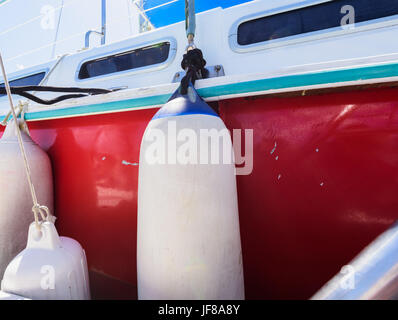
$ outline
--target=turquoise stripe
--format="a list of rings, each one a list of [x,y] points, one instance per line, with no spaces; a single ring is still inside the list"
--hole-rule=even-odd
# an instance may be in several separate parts
[[[160,95],[156,96],[117,101],[112,102],[95,104],[83,106],[73,107],[51,110],[34,112],[25,114],[25,120],[33,120],[49,118],[71,116],[94,113],[97,113],[113,111],[122,111],[122,110],[155,105],[161,105],[166,103],[170,96],[171,95]]]
[[[385,78],[398,76],[398,64],[385,64],[387,65],[372,66],[359,68],[329,71],[297,75],[284,76],[266,79],[256,80],[210,87],[196,90],[204,98],[227,95],[247,93],[253,93],[259,91],[273,90],[325,84],[329,84],[353,81]],[[33,120],[72,116],[113,111],[120,111],[142,107],[148,107],[156,105],[161,105],[167,102],[172,93],[162,95],[140,98],[95,104],[90,105],[51,110],[26,113],[25,116],[27,120]],[[0,120],[4,119],[4,115]]]
[[[389,64],[391,65],[374,66],[347,70],[325,71],[317,73],[286,76],[251,81],[233,84],[223,85],[213,87],[198,89],[198,93],[205,98],[217,96],[246,93],[269,90],[282,89],[315,85],[337,83],[342,82],[384,78],[398,76],[398,64]]]

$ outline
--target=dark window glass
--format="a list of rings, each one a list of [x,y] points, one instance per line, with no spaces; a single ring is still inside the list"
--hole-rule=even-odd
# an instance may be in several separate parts
[[[355,11],[355,23],[386,17],[398,14],[398,0],[336,0],[329,2],[323,3],[269,16],[245,22],[239,25],[237,40],[239,45],[245,45],[307,33],[326,29],[341,26],[342,18],[347,15],[347,12],[341,13],[343,6],[349,5],[353,7]]]
[[[46,73],[44,72],[40,72],[42,73],[39,73],[21,78],[13,80],[9,82],[10,86],[22,86],[37,85],[41,82],[44,77]],[[0,87],[4,87],[4,83],[2,83],[1,85],[0,83]],[[0,96],[4,96],[2,95],[0,95]]]
[[[78,77],[80,79],[84,79],[109,74],[122,71],[129,70],[160,63],[166,61],[169,55],[170,43],[166,42],[126,52],[120,53],[102,58],[86,62],[81,66]]]

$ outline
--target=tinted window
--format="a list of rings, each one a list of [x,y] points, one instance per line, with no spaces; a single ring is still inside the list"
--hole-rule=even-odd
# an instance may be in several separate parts
[[[238,44],[245,45],[302,34],[340,26],[343,17],[347,15],[346,9],[341,13],[343,7],[348,5],[354,7],[355,17],[355,23],[386,17],[398,14],[398,0],[336,0],[307,7],[273,15],[245,22],[239,25],[238,30]]]
[[[94,60],[86,62],[81,66],[78,77],[79,79],[83,79],[124,71],[157,64],[166,61],[169,55],[170,43],[166,42],[122,53],[117,54]]]
[[[20,86],[37,85],[42,81],[46,73],[44,72],[40,72],[42,73],[39,73],[21,78],[13,80],[9,82],[10,86]],[[2,83],[1,85],[0,83],[0,87],[4,87],[4,83]],[[0,96],[4,96],[2,95],[0,95]]]

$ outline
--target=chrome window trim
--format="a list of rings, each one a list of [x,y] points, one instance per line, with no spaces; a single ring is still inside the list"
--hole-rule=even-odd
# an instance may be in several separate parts
[[[158,71],[167,68],[174,60],[176,56],[177,48],[177,42],[175,38],[171,37],[167,37],[147,42],[143,42],[132,46],[116,49],[108,52],[95,55],[91,56],[80,61],[76,70],[74,80],[77,82],[84,82],[109,79],[138,74],[149,72]],[[131,51],[150,46],[158,44],[164,43],[166,42],[170,43],[170,47],[168,57],[165,61],[160,63],[142,67],[116,72],[88,78],[84,79],[79,79],[79,73],[81,68],[84,63],[94,60],[107,57],[116,54]]]
[[[332,2],[334,0],[309,0],[297,4],[289,5],[248,15],[240,18],[233,23],[229,31],[228,40],[231,50],[237,53],[246,53],[280,47],[312,41],[351,34],[371,30],[398,25],[398,15],[397,15],[356,23],[353,28],[348,27],[344,29],[337,27],[325,29],[317,31],[290,36],[278,39],[265,41],[246,45],[240,45],[237,41],[238,29],[239,25],[245,22],[273,15],[328,2]]]

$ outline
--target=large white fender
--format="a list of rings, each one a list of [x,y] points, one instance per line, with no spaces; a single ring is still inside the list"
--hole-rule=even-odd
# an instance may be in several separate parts
[[[166,105],[161,108],[148,125],[142,140],[140,154],[138,196],[137,257],[138,299],[244,299],[244,286],[235,171],[233,161],[216,161],[200,164],[201,156],[204,163],[208,155],[202,147],[196,155],[192,148],[196,141],[199,149],[199,140],[208,134],[200,130],[211,129],[218,134],[227,132],[224,123],[218,116],[197,94],[191,85],[186,96],[176,92]],[[227,133],[227,138],[223,141],[210,141],[208,149],[222,156],[224,147],[226,154],[232,154],[231,136]]]
[[[15,120],[10,120],[0,141],[0,280],[3,276],[4,271],[8,264],[19,252],[25,248],[27,241],[27,231],[31,222],[35,219],[32,210],[32,200],[25,174],[25,170],[22,155],[18,144]],[[53,210],[53,182],[51,164],[48,155],[21,129],[21,133],[31,170],[32,180],[36,188],[36,192],[39,203],[48,207],[51,213]]]
[[[89,281],[87,263],[85,253],[83,249],[78,242],[70,238],[59,236],[53,223],[49,221],[40,222],[40,230],[34,221],[29,228],[27,247],[13,259],[6,269],[1,284],[1,290],[7,293],[21,296],[32,299],[53,299],[69,300],[71,299],[82,300],[90,299]]]

